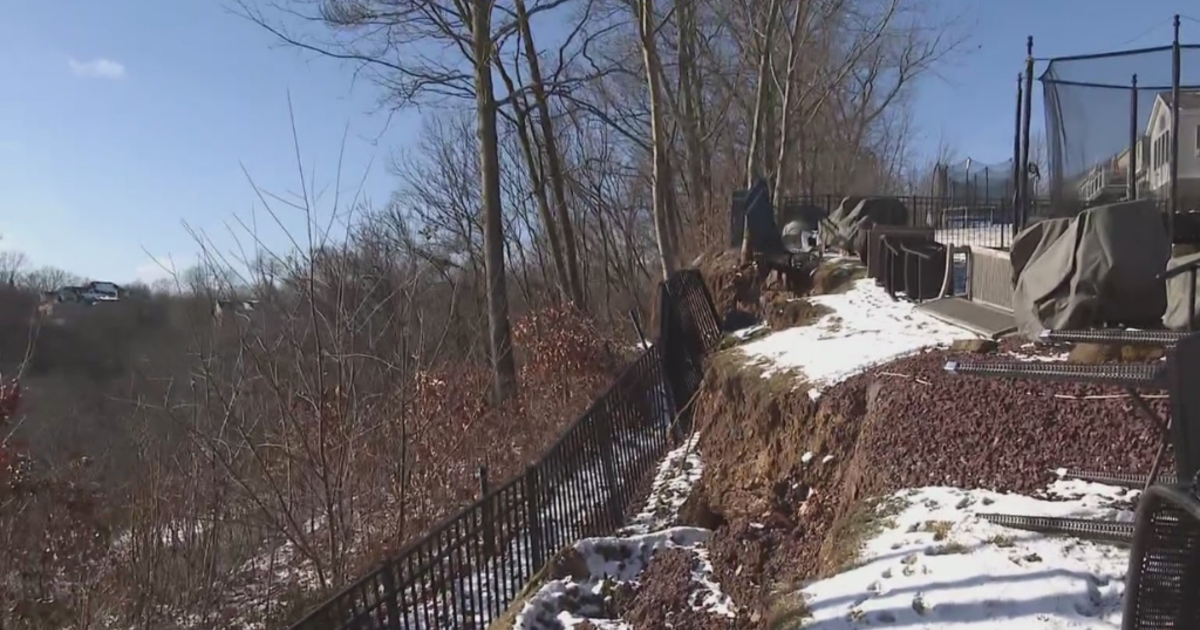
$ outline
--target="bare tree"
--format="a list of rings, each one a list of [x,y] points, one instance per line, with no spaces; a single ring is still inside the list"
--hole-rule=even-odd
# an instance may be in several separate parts
[[[0,251],[0,284],[12,287],[16,285],[22,274],[29,264],[29,259],[27,255],[22,252],[16,251]]]
[[[566,262],[562,240],[559,235],[556,218],[551,213],[546,181],[547,177],[545,163],[535,149],[534,137],[535,133],[530,124],[530,106],[524,95],[519,93],[515,82],[498,55],[496,66],[509,92],[515,95],[513,110],[517,138],[536,201],[544,235],[549,245],[556,276],[561,293],[568,300],[573,300],[575,294],[574,283]]]
[[[765,152],[762,140],[768,124],[768,112],[771,86],[770,81],[770,74],[772,70],[772,49],[774,45],[774,31],[783,0],[767,0],[766,10],[761,12],[761,22],[758,28],[761,34],[755,42],[758,52],[758,67],[756,81],[756,93],[747,154],[746,175],[746,186],[750,187],[758,176],[766,176]]]
[[[672,166],[668,157],[669,147],[662,83],[663,71],[657,49],[659,22],[653,0],[636,0],[635,4],[647,86],[649,91],[650,121],[652,165],[653,214],[660,260],[664,281],[673,274],[678,263],[675,238],[670,225],[670,217],[676,214],[676,210],[672,205],[674,198],[674,180]]]
[[[545,153],[545,170],[553,192],[556,215],[562,234],[562,246],[566,264],[568,293],[579,308],[585,308],[585,295],[580,276],[576,239],[572,220],[567,207],[566,187],[558,145],[551,114],[549,100],[530,24],[529,14],[524,0],[514,0],[518,24],[530,73],[531,87],[537,107]]]
[[[493,24],[494,4],[484,0],[474,0],[447,5],[433,0],[289,0],[285,14],[298,15],[327,28],[327,35],[294,35],[249,4],[242,3],[242,13],[286,43],[333,58],[351,61],[386,90],[388,100],[401,107],[432,97],[447,96],[473,101],[477,118],[480,159],[481,210],[484,218],[484,267],[487,289],[490,352],[493,365],[495,399],[504,401],[517,393],[516,368],[512,345],[504,254],[504,224],[500,182],[497,118],[501,102],[496,98],[491,71],[493,52],[516,27],[512,20],[498,26]],[[454,52],[432,58],[428,51],[431,47]],[[553,5],[549,4],[528,10],[532,14]],[[354,38],[337,37],[346,32],[358,33]]]
[[[44,266],[27,273],[21,278],[21,283],[28,288],[41,292],[53,291],[66,286],[75,285],[83,282],[83,278],[59,268],[50,266]]]

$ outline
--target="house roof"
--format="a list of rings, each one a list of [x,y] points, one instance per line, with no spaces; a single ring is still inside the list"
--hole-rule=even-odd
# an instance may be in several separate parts
[[[1180,92],[1180,107],[1183,109],[1200,109],[1200,90],[1186,90]],[[1158,98],[1162,100],[1164,106],[1171,106],[1172,100],[1172,91],[1163,91],[1158,93]]]

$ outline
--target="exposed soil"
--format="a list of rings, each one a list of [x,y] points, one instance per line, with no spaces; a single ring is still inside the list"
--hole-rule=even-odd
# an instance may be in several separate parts
[[[710,613],[692,611],[690,604],[699,587],[692,579],[693,572],[699,569],[699,560],[694,552],[682,549],[669,549],[657,553],[643,574],[631,600],[624,603],[621,616],[635,628],[672,628],[676,630],[709,630],[728,626],[730,619]]]
[[[1045,382],[996,380],[950,375],[943,370],[947,359],[978,360],[977,348],[970,352],[932,351],[895,361],[831,387],[816,403],[787,374],[765,378],[726,355],[715,356],[696,404],[705,476],[684,510],[684,523],[716,529],[709,546],[720,583],[742,609],[734,628],[777,627],[773,620],[783,614],[795,619],[795,602],[781,601],[776,594],[794,591],[801,582],[834,573],[853,561],[872,525],[872,504],[863,500],[904,488],[940,485],[1029,493],[1047,485],[1052,470],[1063,467],[1116,472],[1148,473],[1159,439],[1156,430],[1136,413],[1129,399],[1119,390]],[[1031,353],[1020,342],[1001,342],[999,351]],[[1168,405],[1164,399],[1149,399],[1150,405],[1165,417]],[[1062,354],[1063,348],[1037,348],[1037,354]],[[1150,360],[1135,353],[1125,360]]]
[[[779,271],[770,271],[752,263],[740,264],[738,250],[731,249],[717,254],[704,256],[696,261],[708,285],[717,311],[725,319],[727,329],[742,327],[761,320],[775,330],[812,323],[830,311],[803,299],[807,296],[842,292],[866,273],[862,266],[848,261],[824,262],[810,274],[794,275],[790,284]]]
[[[732,313],[745,313],[757,318],[759,314],[759,300],[765,278],[760,276],[758,269],[752,263],[744,265],[739,262],[740,252],[734,248],[719,253],[703,256],[696,262],[708,287],[718,314],[723,317],[728,317]]]
[[[810,295],[818,295],[842,293],[849,289],[856,280],[866,277],[866,268],[859,263],[846,261],[828,262],[821,265],[813,275],[813,284]]]
[[[803,298],[793,298],[788,294],[780,292],[769,293],[764,292],[761,299],[762,305],[760,310],[762,317],[772,330],[780,330],[792,327],[812,324],[823,316],[832,312],[829,308],[811,302]]]

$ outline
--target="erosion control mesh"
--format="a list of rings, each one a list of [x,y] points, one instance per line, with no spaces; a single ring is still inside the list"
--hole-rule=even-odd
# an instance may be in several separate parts
[[[1173,46],[1166,46],[1093,55],[1052,58],[1039,79],[1042,86],[1045,112],[1045,147],[1033,137],[1030,149],[1031,185],[1037,194],[1049,193],[1051,205],[1036,204],[1032,216],[1071,216],[1084,207],[1125,199],[1132,173],[1139,197],[1155,197],[1165,202],[1169,197],[1170,142],[1169,138],[1173,64]],[[1200,174],[1190,174],[1200,147],[1200,45],[1181,46],[1180,65],[1180,200],[1191,195],[1184,178],[1200,182]]]

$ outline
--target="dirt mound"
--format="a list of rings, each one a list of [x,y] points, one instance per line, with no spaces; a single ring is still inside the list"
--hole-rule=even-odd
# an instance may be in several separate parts
[[[856,261],[842,260],[824,262],[813,273],[811,295],[835,294],[844,292],[853,286],[854,281],[866,277],[866,268]]]
[[[906,488],[935,485],[1027,492],[1046,486],[1052,470],[1062,467],[1147,474],[1159,439],[1156,430],[1135,414],[1131,401],[1116,390],[1056,383],[993,380],[949,375],[943,367],[950,358],[971,359],[971,355],[937,349],[886,364],[831,388],[816,402],[787,374],[767,378],[727,356],[715,357],[696,405],[706,475],[683,513],[687,523],[717,528],[709,544],[720,584],[742,609],[734,628],[774,627],[773,619],[796,614],[797,601],[780,600],[777,593],[793,593],[801,582],[837,572],[854,560],[863,539],[879,525],[874,503],[863,500]],[[1149,400],[1160,415],[1168,412],[1166,400]],[[1001,344],[1001,350],[1015,351],[1013,344]]]
[[[793,276],[790,283],[781,273],[761,268],[754,263],[741,264],[738,250],[727,250],[718,254],[702,256],[694,262],[707,282],[718,314],[728,321],[764,321],[776,330],[811,323],[829,311],[804,300],[803,296],[836,293],[843,291],[852,285],[853,281],[864,276],[865,272],[861,265],[849,260],[825,261],[810,275]]]
[[[630,601],[622,603],[623,611],[621,617],[635,628],[673,628],[677,630],[704,630],[723,627],[728,623],[728,619],[709,613],[690,610],[688,603],[694,601],[700,590],[692,575],[700,569],[700,559],[694,551],[683,549],[667,549],[657,553],[641,577],[640,584]]]
[[[761,299],[760,313],[762,317],[773,330],[780,330],[792,327],[807,325],[814,323],[823,316],[833,312],[827,307],[813,303],[805,299],[792,297],[788,294],[777,292],[764,292]]]
[[[703,256],[695,262],[708,286],[718,314],[723,317],[732,311],[743,311],[757,314],[763,279],[759,277],[758,271],[753,263],[745,264],[740,263],[740,252],[734,248],[716,254]]]
[[[1113,362],[1134,363],[1157,360],[1165,356],[1165,350],[1162,346],[1126,345],[1122,346],[1107,344],[1079,343],[1073,346],[1070,351],[1068,359],[1071,363],[1090,364],[1100,364]]]
[[[817,404],[792,374],[776,374],[766,378],[731,357],[716,357],[702,387],[697,412],[702,434],[701,447],[706,468],[705,477],[684,510],[685,523],[717,528],[710,545],[714,565],[723,588],[742,609],[734,628],[756,628],[794,609],[794,602],[779,602],[772,593],[791,590],[798,580],[820,572],[823,543],[845,498],[836,489],[855,485],[851,468],[838,464],[852,459],[859,419],[865,411],[865,392],[859,404]]]

